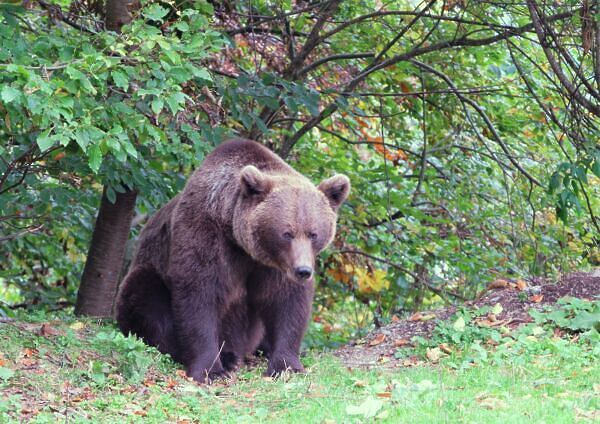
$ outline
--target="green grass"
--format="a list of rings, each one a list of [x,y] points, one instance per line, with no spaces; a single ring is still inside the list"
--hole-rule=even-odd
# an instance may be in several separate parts
[[[0,325],[0,422],[31,422],[40,423],[61,421],[105,423],[126,422],[253,422],[330,423],[374,421],[396,423],[522,423],[569,423],[578,420],[591,422],[600,419],[600,367],[598,363],[597,332],[591,337],[554,338],[550,329],[525,329],[516,336],[493,348],[480,343],[462,346],[458,353],[445,357],[437,364],[428,364],[423,358],[420,366],[392,370],[347,370],[332,355],[311,352],[302,360],[310,371],[305,375],[295,375],[275,380],[262,377],[265,363],[239,371],[235,382],[201,386],[187,380],[169,359],[134,339],[121,336],[111,324],[100,324],[90,321],[76,321],[66,316],[39,316]],[[42,323],[47,323],[44,335],[40,334]]]

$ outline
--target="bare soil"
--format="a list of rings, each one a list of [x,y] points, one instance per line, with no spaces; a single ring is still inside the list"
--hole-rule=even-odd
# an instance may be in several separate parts
[[[600,268],[590,273],[579,272],[566,275],[556,282],[536,280],[498,280],[490,285],[477,300],[466,302],[466,307],[479,308],[487,305],[492,307],[500,303],[503,312],[493,317],[493,322],[488,321],[482,324],[489,326],[505,326],[511,329],[533,321],[528,312],[532,309],[541,309],[548,305],[554,305],[558,299],[568,296],[591,300],[600,295]],[[417,365],[418,361],[414,358],[396,359],[394,355],[397,349],[411,346],[411,339],[415,336],[430,337],[438,322],[449,319],[456,311],[455,305],[426,312],[419,312],[406,319],[396,320],[390,324],[375,330],[362,339],[354,341],[334,352],[348,368],[392,368]]]

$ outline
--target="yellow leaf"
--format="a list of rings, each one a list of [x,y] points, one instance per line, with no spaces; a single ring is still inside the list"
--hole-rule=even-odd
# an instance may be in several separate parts
[[[85,324],[81,322],[76,322],[72,324],[71,323],[70,328],[77,331],[83,329],[85,326]]]

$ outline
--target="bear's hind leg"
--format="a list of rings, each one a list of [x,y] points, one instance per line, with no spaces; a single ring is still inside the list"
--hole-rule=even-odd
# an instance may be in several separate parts
[[[170,354],[174,360],[180,361],[179,349],[174,327],[171,305],[170,294],[162,279],[153,269],[137,267],[130,271],[123,282],[116,306],[116,316],[119,328],[126,335],[130,333],[140,337],[146,343],[157,348],[160,352]]]

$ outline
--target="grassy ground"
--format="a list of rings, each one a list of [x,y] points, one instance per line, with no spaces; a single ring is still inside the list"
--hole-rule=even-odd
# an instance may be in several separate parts
[[[64,317],[29,317],[27,322],[20,320],[0,324],[0,422],[159,422],[271,422],[326,423],[375,421],[382,422],[438,423],[451,422],[478,423],[564,423],[600,420],[600,375],[598,333],[593,329],[584,335],[558,334],[550,327],[531,326],[491,344],[481,340],[453,348],[451,354],[431,355],[415,350],[411,366],[390,370],[347,370],[330,354],[310,353],[302,360],[310,371],[305,375],[295,375],[275,380],[263,377],[264,362],[240,371],[235,381],[200,387],[187,379],[170,360],[137,340],[121,336],[111,324],[101,324]]]

